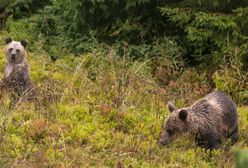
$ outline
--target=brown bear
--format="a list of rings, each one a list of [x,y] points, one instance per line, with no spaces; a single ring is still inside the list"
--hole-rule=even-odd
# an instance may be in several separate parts
[[[6,41],[5,56],[6,60],[4,72],[4,77],[1,83],[1,87],[5,90],[10,91],[13,99],[15,103],[18,99],[22,98],[22,99],[31,95],[32,85],[31,78],[30,80],[30,75],[29,66],[26,60],[26,49],[27,43],[25,40],[19,41],[21,42],[14,41],[13,42],[11,38],[7,38]]]
[[[214,149],[219,147],[221,143],[228,139],[235,143],[238,139],[238,118],[236,105],[232,99],[224,94],[222,91],[217,90],[207,95],[203,98],[195,102],[192,106],[180,109],[176,109],[176,108],[172,103],[168,102],[168,108],[171,113],[166,121],[164,122],[161,135],[160,134],[159,144],[160,146],[165,145],[167,146],[173,138],[177,135],[188,132],[195,136],[196,145],[203,147],[207,149]]]

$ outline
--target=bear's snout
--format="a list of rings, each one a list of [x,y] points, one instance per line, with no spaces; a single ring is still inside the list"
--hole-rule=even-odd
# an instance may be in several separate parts
[[[160,148],[164,146],[168,146],[169,142],[166,138],[161,138],[158,140],[158,144]]]
[[[14,60],[15,60],[16,54],[11,54],[11,59]]]

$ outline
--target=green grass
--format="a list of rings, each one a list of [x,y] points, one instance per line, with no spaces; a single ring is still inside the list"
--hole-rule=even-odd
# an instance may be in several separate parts
[[[111,53],[104,57],[98,52],[77,57],[69,57],[51,62],[45,52],[41,51],[35,54],[29,53],[28,59],[31,65],[31,77],[38,91],[39,107],[32,102],[21,102],[15,109],[9,110],[10,98],[7,94],[1,99],[0,114],[0,167],[117,167],[121,165],[132,167],[226,167],[235,167],[234,152],[238,149],[248,149],[248,107],[239,107],[240,140],[233,146],[213,151],[212,153],[203,149],[194,147],[192,137],[185,135],[173,142],[169,148],[159,148],[157,144],[162,122],[168,113],[163,99],[169,94],[163,89],[159,87],[152,75],[152,69],[149,65],[149,60],[131,62],[123,58],[116,57]],[[3,71],[4,64],[4,51],[0,49],[0,66]],[[178,105],[184,101],[178,100]]]

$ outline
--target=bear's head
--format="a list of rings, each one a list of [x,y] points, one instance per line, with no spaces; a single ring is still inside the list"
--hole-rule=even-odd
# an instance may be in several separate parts
[[[6,44],[5,53],[6,61],[11,64],[18,64],[23,63],[25,59],[26,52],[25,48],[26,50],[27,42],[24,40],[19,41],[21,42],[13,41],[10,37],[6,39]]]
[[[188,110],[187,108],[177,109],[170,101],[167,106],[170,112],[170,114],[168,118],[164,121],[162,128],[161,134],[158,142],[160,146],[167,146],[175,136],[185,132],[187,131],[187,124]]]

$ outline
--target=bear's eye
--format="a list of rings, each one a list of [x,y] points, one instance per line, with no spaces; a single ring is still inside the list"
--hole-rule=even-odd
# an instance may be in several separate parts
[[[9,48],[9,51],[12,51],[13,49],[14,48]]]
[[[169,136],[172,136],[173,134],[173,133],[172,129],[167,129],[166,131]]]
[[[16,52],[19,53],[21,51],[18,49],[16,49]]]

